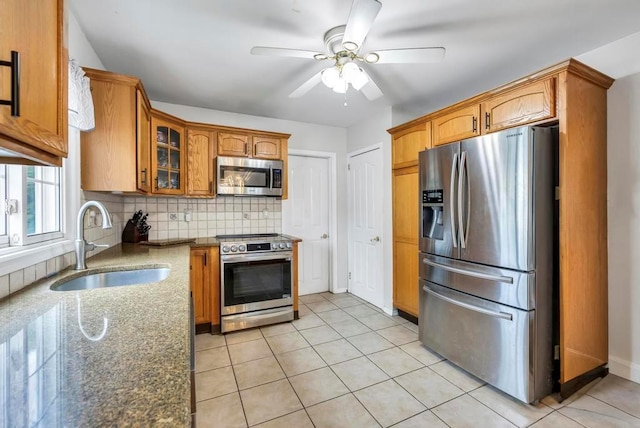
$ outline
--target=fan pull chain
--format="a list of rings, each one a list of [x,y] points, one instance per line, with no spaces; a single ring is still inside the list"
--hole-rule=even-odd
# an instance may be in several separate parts
[[[347,105],[347,91],[345,91],[344,96],[344,102],[343,106],[346,107],[347,107],[348,103]]]

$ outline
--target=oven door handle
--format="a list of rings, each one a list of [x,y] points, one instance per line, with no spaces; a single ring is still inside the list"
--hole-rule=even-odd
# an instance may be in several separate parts
[[[234,263],[246,261],[252,261],[275,260],[282,260],[291,261],[293,257],[293,253],[286,251],[287,252],[271,253],[266,253],[250,254],[246,253],[235,255],[221,255],[221,263]]]

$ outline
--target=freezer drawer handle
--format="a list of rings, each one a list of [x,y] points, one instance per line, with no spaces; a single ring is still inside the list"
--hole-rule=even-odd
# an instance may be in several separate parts
[[[439,268],[455,273],[482,279],[498,282],[513,284],[513,278],[505,276],[488,274],[477,272],[470,271],[445,265],[440,263],[434,262],[424,258],[423,263],[433,267]]]
[[[507,313],[503,312],[498,312],[489,310],[465,303],[442,295],[430,289],[426,286],[423,286],[423,290],[429,294],[433,295],[433,296],[453,304],[464,308],[470,310],[494,317],[503,319],[511,321],[513,318],[512,314]]]

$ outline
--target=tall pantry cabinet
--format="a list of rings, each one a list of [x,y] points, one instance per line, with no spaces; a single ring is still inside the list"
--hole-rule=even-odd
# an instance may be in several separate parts
[[[394,183],[394,306],[413,315],[414,305],[411,299],[417,296],[417,268],[411,263],[417,259],[418,249],[412,238],[418,239],[418,187],[412,177],[417,174],[417,152],[425,147],[447,144],[474,135],[481,135],[525,124],[556,126],[559,131],[557,172],[559,183],[556,193],[558,204],[557,234],[554,238],[557,263],[555,359],[558,369],[556,378],[561,395],[567,396],[595,377],[605,375],[608,358],[607,248],[607,130],[607,91],[614,80],[572,59],[390,129],[394,153],[393,171]],[[431,131],[430,138],[422,136]]]

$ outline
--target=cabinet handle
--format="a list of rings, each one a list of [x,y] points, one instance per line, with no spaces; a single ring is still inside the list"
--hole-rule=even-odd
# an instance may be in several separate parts
[[[10,67],[11,73],[11,98],[8,100],[0,99],[0,105],[9,105],[11,108],[11,116],[20,117],[20,54],[16,51],[11,51],[11,61],[0,61],[0,66]]]
[[[158,177],[156,177],[155,180],[155,189],[158,190],[159,190],[158,183]]]
[[[490,114],[489,112],[485,112],[485,128],[487,131],[490,127]]]
[[[141,179],[141,183],[145,185],[147,185],[147,168],[146,168],[141,171],[141,174],[144,174],[144,178]]]
[[[207,266],[207,253],[205,253],[203,254],[204,260],[204,266]]]
[[[213,193],[213,183],[211,180],[209,183],[209,193]]]
[[[477,132],[477,119],[474,115],[472,118],[472,132]]]
[[[244,145],[244,151],[245,155],[248,155],[247,148],[247,142],[245,142]]]

